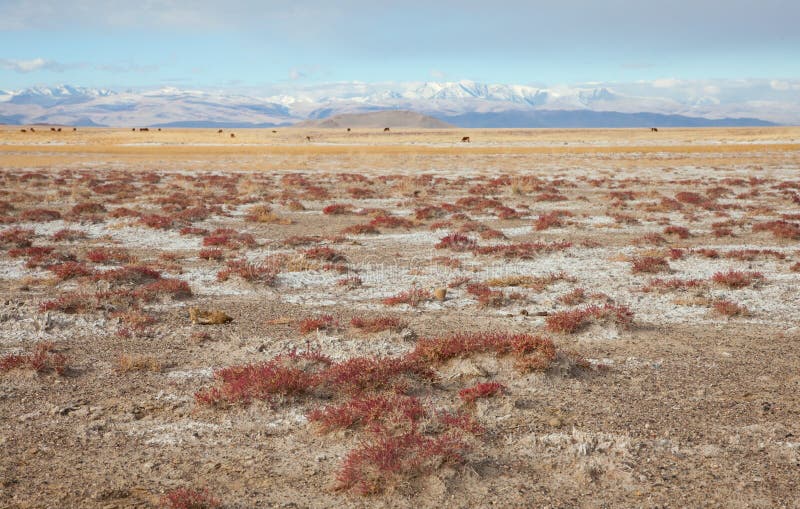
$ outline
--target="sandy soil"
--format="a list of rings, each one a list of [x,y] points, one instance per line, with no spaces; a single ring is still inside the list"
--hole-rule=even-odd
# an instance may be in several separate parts
[[[800,128],[748,129],[572,130],[331,131],[269,130],[185,130],[139,131],[94,129],[57,132],[38,126],[35,133],[0,128],[0,507],[171,507],[165,496],[179,489],[206,489],[225,507],[800,507],[800,291]],[[314,411],[380,397],[420,405],[422,416],[379,413],[380,429],[363,421],[325,430]],[[536,337],[555,348],[553,357],[532,366],[518,351],[487,348],[445,355],[445,341],[457,333],[482,338]],[[287,379],[276,377],[245,402],[220,369],[245,365],[287,369],[312,384],[288,391]],[[448,287],[446,299],[426,298],[414,306],[383,301],[408,290],[431,291]],[[393,317],[402,324],[370,334],[350,324],[353,317]],[[191,322],[189,308],[224,311],[233,321],[210,326]],[[330,373],[356,359],[387,361],[335,380]],[[459,391],[492,381],[504,389],[469,403]],[[355,454],[368,450],[380,454],[355,470],[358,483],[345,473]],[[287,360],[288,353],[325,355],[324,363]],[[326,315],[335,323],[309,329],[307,319]],[[466,236],[466,244],[441,242],[452,233]],[[219,277],[234,260],[246,269]],[[355,234],[352,227],[371,223],[375,231]],[[368,380],[358,391],[348,384],[360,375]],[[390,376],[391,361],[407,370]],[[409,450],[390,445],[408,439]],[[207,403],[215,387],[223,396]],[[427,378],[408,366],[433,372]]]

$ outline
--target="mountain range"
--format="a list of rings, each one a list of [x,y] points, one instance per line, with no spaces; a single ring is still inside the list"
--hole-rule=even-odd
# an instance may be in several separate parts
[[[638,94],[608,86],[542,88],[522,85],[486,84],[470,81],[452,82],[398,83],[381,84],[339,83],[265,91],[253,90],[241,91],[183,90],[171,87],[152,90],[120,91],[69,86],[39,87],[15,91],[0,90],[0,124],[59,124],[85,126],[232,127],[262,127],[285,126],[342,115],[394,110],[411,110],[459,127],[625,127],[662,126],[760,126],[800,122],[800,107],[767,101],[723,101],[704,95],[686,98],[654,94]]]

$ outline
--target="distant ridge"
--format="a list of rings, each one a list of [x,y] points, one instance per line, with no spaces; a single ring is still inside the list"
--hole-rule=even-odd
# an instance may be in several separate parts
[[[442,129],[455,127],[453,125],[433,117],[406,110],[386,110],[373,112],[335,115],[324,119],[310,120],[297,123],[294,127],[311,128],[382,128],[386,127]]]
[[[753,89],[754,99],[750,101],[701,96],[683,97],[658,95],[661,89],[633,90],[603,86],[588,86],[544,88],[521,85],[486,84],[468,81],[378,84],[353,83],[323,84],[277,93],[273,91],[238,93],[222,91],[184,90],[168,87],[155,90],[119,91],[68,86],[40,87],[14,91],[0,90],[0,122],[19,125],[34,124],[123,127],[140,127],[268,128],[293,125],[320,128],[370,127],[445,128],[450,126],[498,128],[521,127],[561,128],[565,127],[596,128],[665,126],[683,127],[800,125],[800,103],[796,96],[773,90],[765,82],[761,89]],[[772,91],[762,96],[755,93],[763,89]]]
[[[625,128],[648,127],[758,127],[775,126],[779,124],[753,118],[728,118],[714,119],[643,112],[635,113],[583,110],[537,110],[533,111],[512,111],[480,113],[476,112],[438,117],[443,120],[461,128]]]

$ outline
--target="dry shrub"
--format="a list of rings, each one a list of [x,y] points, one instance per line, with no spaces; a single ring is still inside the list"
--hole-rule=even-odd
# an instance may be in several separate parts
[[[202,325],[212,325],[223,324],[231,322],[233,319],[223,311],[217,310],[205,310],[195,307],[191,307],[189,310],[189,316],[192,323]]]
[[[117,371],[125,373],[135,371],[140,371],[161,372],[162,368],[161,362],[156,358],[152,356],[140,355],[125,355],[123,354],[117,358]]]
[[[592,322],[597,321],[604,323],[613,323],[623,327],[629,327],[632,323],[633,317],[633,313],[628,307],[620,305],[607,304],[603,306],[592,305],[582,308],[559,312],[549,315],[546,319],[546,326],[548,330],[553,332],[572,333],[578,332]]]

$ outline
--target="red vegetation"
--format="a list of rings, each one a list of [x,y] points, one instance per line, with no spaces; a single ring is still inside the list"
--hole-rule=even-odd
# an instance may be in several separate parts
[[[371,318],[363,317],[355,317],[351,319],[350,324],[353,327],[369,333],[374,333],[389,330],[399,330],[406,326],[405,324],[400,318],[392,316],[379,316]]]
[[[173,223],[173,219],[169,217],[155,214],[149,214],[145,215],[141,215],[139,218],[139,222],[151,228],[162,229],[168,229],[172,227]]]
[[[785,254],[776,250],[764,249],[741,249],[739,250],[733,250],[726,252],[724,256],[728,258],[745,261],[751,261],[763,257],[771,257],[780,260],[787,258]]]
[[[352,428],[358,426],[375,433],[386,431],[394,431],[401,427],[408,431],[416,429],[416,424],[426,413],[419,399],[396,394],[359,397],[350,400],[343,404],[314,410],[307,415],[310,421],[318,424],[324,432],[340,429]]]
[[[0,232],[0,245],[5,246],[3,247],[10,245],[19,248],[26,248],[31,246],[33,241],[33,237],[35,237],[35,232],[29,229],[11,228]]]
[[[62,376],[66,369],[66,357],[58,353],[54,353],[54,344],[47,342],[41,342],[34,346],[33,352],[26,354],[10,354],[0,358],[0,373],[9,371],[15,369],[29,369],[41,373],[54,372]]]
[[[721,272],[715,273],[712,277],[713,282],[727,287],[733,289],[738,289],[753,285],[764,280],[763,274],[759,272],[752,272],[736,271],[732,269],[725,273]]]
[[[800,225],[783,220],[776,220],[757,224],[752,227],[753,232],[768,231],[772,233],[774,237],[781,239],[797,240],[800,239]]]
[[[232,275],[236,275],[245,280],[251,282],[263,283],[269,286],[274,284],[281,267],[280,262],[277,258],[270,257],[259,263],[253,263],[246,260],[234,260],[226,262],[226,268],[218,272],[217,277],[218,281],[227,281]]]
[[[395,228],[412,228],[416,225],[408,219],[391,216],[382,215],[374,218],[369,224],[374,227]]]
[[[94,274],[94,271],[83,263],[71,261],[61,263],[47,267],[48,270],[54,273],[59,280],[63,281],[79,277],[89,276]]]
[[[61,214],[57,211],[45,209],[32,209],[23,212],[20,217],[23,221],[38,222],[47,222],[61,219]]]
[[[481,307],[501,307],[505,305],[506,301],[504,293],[498,290],[493,290],[487,285],[483,283],[469,283],[466,288],[467,292],[477,297],[478,303]]]
[[[455,358],[466,357],[478,353],[494,353],[498,355],[511,355],[515,357],[517,367],[524,371],[548,369],[556,357],[556,349],[551,339],[527,334],[483,333],[463,333],[441,338],[419,339],[415,348],[408,356],[410,360],[427,364],[435,364],[445,362]]]
[[[407,304],[413,307],[415,307],[424,302],[432,300],[433,297],[430,291],[423,289],[414,288],[400,293],[394,296],[383,299],[381,303],[391,306],[402,304]]]
[[[207,489],[198,490],[189,488],[180,488],[171,491],[162,497],[160,502],[162,506],[168,509],[215,509],[221,507],[221,502],[214,497]]]
[[[106,281],[116,285],[127,284],[139,285],[143,283],[160,279],[162,275],[157,271],[148,267],[140,266],[127,265],[122,267],[101,272],[97,272],[93,276],[96,281]]]
[[[669,272],[670,268],[669,264],[665,258],[649,256],[643,256],[632,259],[632,273],[648,273]]]
[[[609,322],[614,323],[623,327],[628,327],[632,324],[633,314],[628,307],[620,305],[606,304],[603,306],[591,305],[583,308],[553,313],[546,318],[546,329],[552,332],[573,333],[581,330],[593,321]]]
[[[583,303],[586,298],[586,293],[584,289],[580,288],[576,288],[568,293],[561,296],[557,299],[560,303],[567,305],[572,306]]]
[[[387,485],[401,477],[408,477],[425,474],[444,464],[457,464],[462,462],[467,448],[466,444],[456,437],[447,434],[434,437],[426,436],[413,432],[395,436],[381,436],[373,443],[362,446],[348,453],[338,474],[339,489],[354,489],[361,495],[378,493],[384,490]]]
[[[557,251],[568,249],[572,244],[566,241],[550,242],[535,242],[512,244],[504,244],[492,246],[476,247],[473,251],[474,254],[498,254],[507,259],[517,258],[520,259],[531,259],[541,253]]]
[[[102,248],[93,249],[87,252],[86,256],[91,262],[98,263],[130,263],[134,258],[125,249],[117,248]]]
[[[458,394],[461,399],[467,404],[473,404],[478,398],[487,398],[504,392],[505,386],[497,382],[486,382],[484,383],[479,383],[471,387],[460,390]]]
[[[748,310],[745,307],[728,300],[718,300],[712,303],[712,307],[715,313],[728,317],[739,316],[744,316],[748,314]]]
[[[215,247],[219,246],[231,249],[238,249],[241,247],[253,247],[257,245],[255,239],[251,234],[241,233],[229,228],[219,228],[212,232],[203,239],[203,246],[210,247]]]
[[[86,232],[79,230],[65,229],[61,229],[53,234],[51,237],[52,240],[57,242],[66,241],[73,241],[85,239],[89,236]]]
[[[450,249],[459,252],[467,251],[477,248],[477,243],[465,235],[458,233],[452,233],[440,239],[439,243],[435,245],[435,249]]]
[[[198,257],[202,259],[208,260],[223,261],[225,258],[225,254],[221,249],[215,248],[207,248],[205,249],[201,249],[198,253]]]
[[[689,238],[691,234],[687,228],[678,226],[667,226],[664,230],[664,234],[669,235],[676,235],[681,239],[685,239]]]
[[[539,216],[534,223],[534,229],[539,231],[554,227],[561,227],[564,225],[561,218],[565,216],[573,216],[571,212],[563,210],[556,210]]]
[[[302,334],[307,334],[311,332],[323,330],[329,330],[337,328],[339,325],[338,321],[334,319],[331,315],[321,315],[321,316],[310,318],[306,318],[300,321],[299,326],[299,332]]]
[[[331,248],[324,246],[314,247],[303,251],[302,253],[306,259],[319,260],[330,262],[341,262],[346,260],[345,256]]]
[[[328,215],[339,215],[352,213],[353,205],[345,204],[334,204],[326,206],[322,210],[323,214]]]
[[[675,278],[675,279],[652,279],[647,286],[643,287],[642,291],[646,292],[659,291],[682,290],[703,287],[708,283],[704,280],[697,279],[685,280]]]

